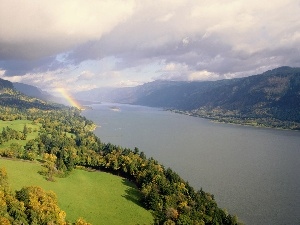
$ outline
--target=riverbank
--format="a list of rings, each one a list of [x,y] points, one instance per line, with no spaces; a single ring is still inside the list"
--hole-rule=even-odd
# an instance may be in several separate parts
[[[238,125],[255,127],[262,128],[269,128],[283,130],[288,130],[299,131],[300,129],[300,123],[295,122],[291,121],[282,121],[275,118],[262,117],[262,118],[241,117],[229,116],[224,116],[220,114],[216,114],[213,112],[204,112],[202,111],[201,113],[188,111],[176,110],[166,109],[166,111],[177,113],[200,118],[208,119],[213,122],[218,123],[222,123]]]
[[[86,110],[82,114],[97,124],[101,124],[102,129],[96,129],[95,133],[105,143],[111,143],[132,149],[136,146],[148,156],[157,159],[164,165],[171,168],[198,190],[202,189],[213,193],[219,206],[227,209],[229,213],[238,215],[239,219],[247,224],[297,224],[297,206],[299,202],[295,200],[295,196],[299,195],[299,158],[300,132],[285,131],[274,129],[259,129],[248,126],[233,126],[189,116],[184,116],[177,113],[172,113],[161,108],[155,108],[133,105],[116,105],[121,108],[122,113],[114,113],[108,108],[116,104],[112,104],[98,105],[93,106],[94,110]]]

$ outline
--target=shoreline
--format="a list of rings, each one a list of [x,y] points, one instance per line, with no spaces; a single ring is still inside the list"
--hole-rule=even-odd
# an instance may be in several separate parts
[[[249,124],[251,123],[246,121],[243,123],[244,122],[239,122],[239,120],[236,120],[234,118],[230,118],[230,120],[234,120],[236,121],[226,121],[227,118],[225,117],[218,118],[203,116],[194,114],[194,113],[183,111],[177,110],[165,109],[165,111],[173,112],[176,113],[184,115],[206,119],[214,123],[226,124],[243,126],[259,128],[264,128],[280,130],[294,131],[299,132],[300,130],[300,128],[294,129],[290,128],[278,127],[272,126],[268,126],[264,124],[259,125]],[[253,123],[257,123],[259,121],[255,121],[255,119],[251,122]],[[225,121],[222,121],[223,120]]]

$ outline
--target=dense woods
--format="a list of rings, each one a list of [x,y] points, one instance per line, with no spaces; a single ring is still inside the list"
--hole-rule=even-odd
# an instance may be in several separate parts
[[[127,178],[136,184],[142,195],[142,203],[144,207],[152,211],[155,219],[155,224],[237,224],[237,218],[218,207],[213,195],[201,190],[196,191],[176,173],[169,168],[166,168],[153,158],[147,158],[143,152],[136,148],[132,150],[108,143],[104,143],[92,132],[94,128],[93,122],[81,116],[78,109],[53,105],[21,95],[15,91],[5,90],[0,98],[10,99],[10,103],[1,100],[0,109],[2,120],[15,120],[26,119],[40,127],[36,138],[30,140],[25,137],[30,130],[24,125],[22,132],[4,127],[0,136],[3,143],[13,139],[25,139],[27,143],[23,146],[11,146],[0,151],[1,156],[21,159],[42,161],[43,167],[40,172],[48,181],[54,181],[56,176],[65,177],[76,167],[106,171]],[[1,203],[0,220],[7,224],[20,224],[21,220],[25,224],[66,224],[64,212],[59,209],[54,194],[45,192],[38,187],[28,187],[14,193],[9,190],[4,169],[2,169],[0,195]],[[42,210],[45,199],[54,205],[48,209]],[[79,220],[76,224],[85,224],[84,220]],[[32,194],[40,197],[32,199]],[[18,105],[21,100],[24,107]],[[11,208],[12,204],[16,208]]]

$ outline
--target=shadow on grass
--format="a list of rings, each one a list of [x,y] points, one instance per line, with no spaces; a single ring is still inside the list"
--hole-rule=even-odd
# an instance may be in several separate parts
[[[141,202],[141,194],[140,192],[134,184],[126,179],[124,179],[123,178],[122,183],[127,186],[126,190],[125,191],[126,194],[121,196],[123,197],[129,201],[130,201],[143,208],[144,208]]]
[[[45,163],[45,160],[41,159],[37,159],[35,160],[42,164]]]

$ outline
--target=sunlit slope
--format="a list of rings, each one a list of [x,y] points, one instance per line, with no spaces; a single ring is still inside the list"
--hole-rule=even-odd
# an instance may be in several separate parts
[[[82,217],[87,221],[94,225],[101,224],[125,224],[151,224],[153,220],[151,213],[138,205],[139,192],[134,188],[133,184],[120,177],[101,172],[89,172],[81,170],[74,170],[67,178],[56,178],[55,182],[46,181],[38,172],[43,167],[38,163],[34,163],[9,160],[0,158],[0,167],[5,167],[8,173],[9,182],[14,190],[18,190],[25,186],[30,186],[34,185],[39,186],[46,190],[52,190],[57,194],[59,205],[67,214],[67,220],[74,222],[77,218]]]

